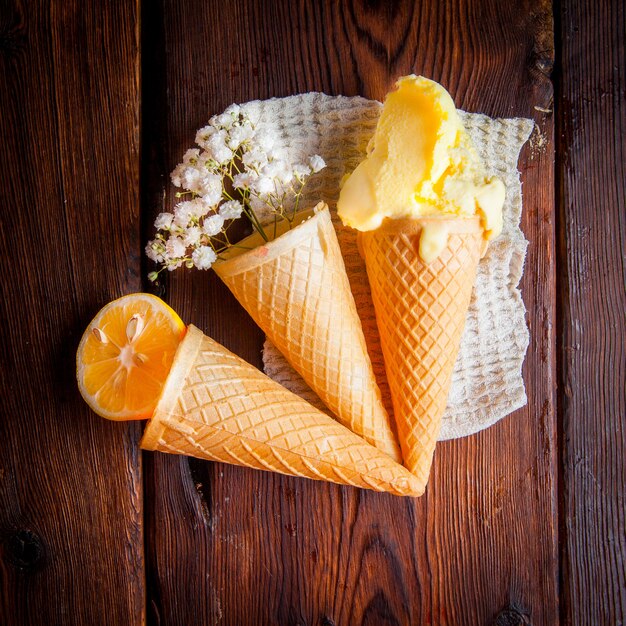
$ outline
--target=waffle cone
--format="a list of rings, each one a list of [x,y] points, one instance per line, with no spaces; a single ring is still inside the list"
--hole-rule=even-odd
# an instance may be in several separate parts
[[[402,466],[327,415],[321,412],[203,334],[191,325],[176,354],[173,365],[153,417],[148,424],[141,442],[144,449],[180,454],[318,480],[322,480],[401,495],[422,495],[417,480]]]
[[[422,488],[426,485],[443,414],[446,407],[451,376],[459,348],[477,268],[484,242],[478,218],[444,220],[449,233],[447,244],[437,259],[428,265],[418,254],[420,237],[423,225],[430,220],[424,218],[417,220],[386,220],[378,230],[359,234],[359,246],[366,263],[394,411],[395,420],[405,465],[418,479]]]
[[[302,213],[300,224],[266,244],[257,233],[241,243],[254,249],[243,253],[232,247],[228,252],[232,257],[213,265],[216,272],[242,305],[294,368],[335,415],[339,422],[399,462],[401,458],[399,447],[377,385],[336,235],[327,206],[321,202],[315,209]]]

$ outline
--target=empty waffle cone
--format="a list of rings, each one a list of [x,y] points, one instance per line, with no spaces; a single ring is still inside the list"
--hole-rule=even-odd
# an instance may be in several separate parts
[[[451,376],[458,352],[477,268],[484,244],[479,218],[459,218],[453,219],[423,218],[415,220],[386,220],[378,230],[359,233],[359,246],[366,263],[394,411],[395,420],[405,465],[418,479],[423,489],[427,483],[442,416],[446,408]],[[425,263],[418,254],[422,225],[434,219],[448,230],[447,244],[438,257],[430,264]]]
[[[257,233],[240,243],[255,249],[242,253],[238,248],[228,249],[225,260],[214,263],[214,269],[242,305],[294,368],[335,415],[339,422],[399,462],[401,458],[399,447],[377,385],[336,235],[327,206],[321,202],[315,209],[299,214],[300,224],[288,231],[284,222],[278,225],[282,230],[272,242],[265,243]]]
[[[177,352],[174,362],[153,417],[148,424],[140,445],[145,449],[185,455],[318,480],[322,480],[401,495],[422,495],[418,481],[403,467],[325,414],[321,412],[203,334],[191,325]]]

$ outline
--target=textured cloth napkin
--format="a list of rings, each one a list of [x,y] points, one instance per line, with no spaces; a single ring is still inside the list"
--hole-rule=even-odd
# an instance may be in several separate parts
[[[532,131],[533,121],[525,119],[492,119],[483,115],[460,112],[464,123],[490,175],[498,176],[504,181],[507,191],[504,207],[504,226],[502,234],[490,244],[480,264],[441,429],[440,440],[462,437],[485,429],[527,402],[521,370],[529,339],[525,318],[525,308],[518,286],[522,274],[527,242],[519,226],[522,207],[521,185],[517,165],[520,150]],[[358,97],[333,97],[318,93],[309,93],[290,97],[250,102],[242,106],[258,128],[269,131],[292,163],[305,162],[309,155],[320,154],[328,166],[308,181],[299,207],[313,206],[321,199],[330,206],[345,264],[378,382],[386,405],[391,415],[392,409],[365,265],[357,251],[355,231],[342,225],[336,214],[336,205],[342,177],[353,170],[364,157],[368,141],[373,136],[382,105],[378,102]],[[269,376],[318,407],[327,410],[316,395],[290,366],[278,350],[266,339],[263,355],[264,369]]]

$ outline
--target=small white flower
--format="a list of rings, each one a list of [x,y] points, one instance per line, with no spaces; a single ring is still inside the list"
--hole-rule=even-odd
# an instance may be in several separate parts
[[[216,131],[216,130],[213,126],[209,125],[202,128],[197,131],[195,139],[196,144],[200,145],[202,148],[206,148],[206,145],[209,139]]]
[[[293,173],[298,180],[301,181],[307,177],[311,174],[311,169],[308,165],[299,163],[293,166]]]
[[[244,189],[248,188],[253,185],[253,184],[258,177],[254,172],[245,172],[240,174],[235,175],[233,179],[233,187],[237,189]]]
[[[231,150],[236,151],[240,146],[242,142],[241,139],[241,134],[239,133],[240,127],[234,127],[231,131],[228,138],[226,142],[226,146]]]
[[[215,166],[215,162],[211,153],[206,151],[201,152],[198,159],[198,165],[205,168],[211,172]]]
[[[209,246],[199,246],[192,254],[192,260],[196,268],[204,270],[208,270],[217,258],[215,251]]]
[[[180,202],[175,208],[174,213],[173,223],[184,230],[192,220],[193,218],[197,218],[196,212],[197,204],[193,201]]]
[[[244,125],[242,126],[235,126],[230,129],[226,144],[230,149],[235,150],[239,148],[241,144],[243,144],[254,136],[254,131],[252,127],[248,125]]]
[[[183,183],[182,179],[183,173],[186,168],[185,164],[181,163],[174,169],[170,175],[171,180],[173,185],[177,187],[181,187]]]
[[[166,255],[170,260],[174,260],[185,256],[186,251],[186,247],[183,240],[177,236],[171,236],[167,241],[165,245],[165,251]]]
[[[219,215],[223,217],[225,221],[226,220],[231,219],[236,219],[240,217],[243,211],[243,206],[239,201],[235,200],[231,200],[224,203],[219,207]]]
[[[224,129],[229,129],[233,124],[235,120],[233,116],[227,113],[222,113],[214,116],[209,120],[209,124],[214,127],[221,130]]]
[[[221,197],[222,191],[222,177],[216,174],[206,174],[198,183],[198,193],[205,197],[205,202],[212,204],[217,203]],[[212,198],[216,198],[213,201],[205,196]]]
[[[218,190],[212,190],[202,196],[201,199],[203,202],[206,209],[201,215],[206,215],[209,211],[214,209],[217,204],[219,203],[222,198],[222,193]]]
[[[243,163],[248,167],[258,169],[264,166],[268,161],[266,153],[255,145],[252,149],[245,152],[242,158]]]
[[[196,246],[199,242],[202,235],[202,229],[196,226],[194,226],[186,229],[183,239],[184,244],[188,247],[192,247]]]
[[[266,177],[260,177],[254,184],[254,189],[259,195],[263,195],[268,194],[275,191],[275,186],[272,178]]]
[[[215,214],[205,218],[203,224],[203,231],[206,235],[210,236],[214,236],[218,234],[222,229],[225,220],[223,216],[219,214]]]
[[[234,155],[232,150],[225,145],[221,146],[217,146],[211,149],[211,152],[214,160],[220,165],[226,163],[232,159]]]
[[[210,149],[216,146],[221,146],[225,145],[225,142],[228,136],[227,130],[222,129],[216,130],[208,139],[207,144],[208,148]]]
[[[161,212],[156,218],[154,223],[154,227],[158,230],[167,230],[171,227],[174,216],[172,213],[166,212]]]
[[[202,217],[211,211],[216,203],[217,202],[210,202],[204,197],[198,197],[191,201],[189,201],[192,214],[198,218]]]
[[[158,240],[152,240],[148,242],[145,248],[145,253],[149,259],[156,263],[162,263],[164,259],[162,254],[159,249],[163,249]]]
[[[308,158],[308,162],[311,169],[313,173],[317,173],[326,167],[326,163],[322,157],[318,155],[314,155]]]
[[[213,133],[206,142],[204,146],[208,157],[219,164],[221,164],[229,160],[233,157],[233,153],[226,145],[226,141],[228,136],[225,130],[219,130]]]
[[[204,174],[198,168],[190,166],[186,166],[182,172],[181,178],[183,187],[193,192],[198,192],[199,188],[198,187],[201,180]]]
[[[240,105],[233,103],[226,108],[224,112],[224,115],[229,115],[238,118],[240,114]]]
[[[188,165],[196,165],[198,162],[200,154],[200,150],[196,149],[190,149],[185,152],[183,159],[183,164]]]

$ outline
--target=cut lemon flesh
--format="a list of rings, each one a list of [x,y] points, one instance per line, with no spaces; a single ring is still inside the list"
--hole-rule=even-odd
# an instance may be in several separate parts
[[[176,313],[162,300],[149,294],[138,293],[125,296],[106,305],[94,318],[83,335],[77,351],[77,379],[81,394],[94,412],[107,419],[120,420],[145,419],[152,415],[171,366],[177,348],[185,332],[185,325]]]

